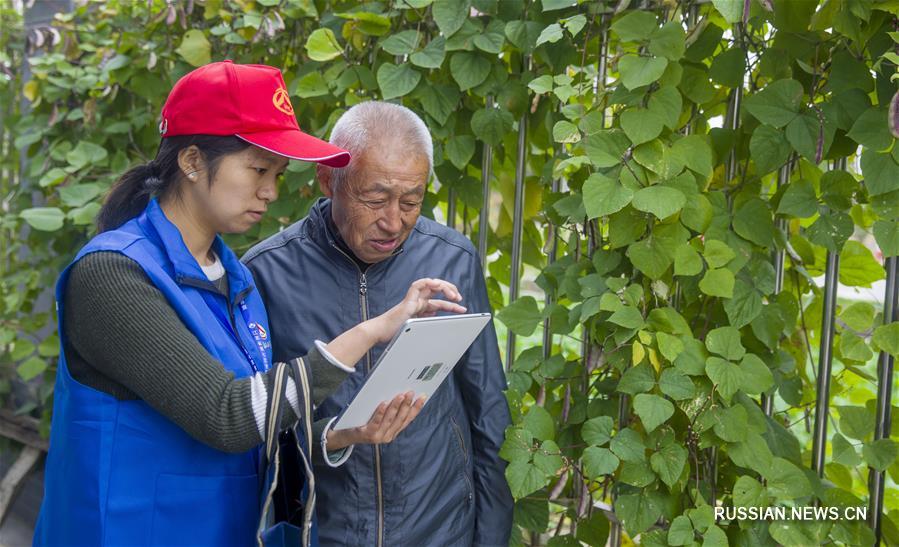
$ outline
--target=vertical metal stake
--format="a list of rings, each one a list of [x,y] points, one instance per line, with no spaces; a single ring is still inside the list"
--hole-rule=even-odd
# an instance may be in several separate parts
[[[452,187],[448,189],[447,218],[447,226],[452,229],[455,229],[456,225],[456,196],[455,191]]]
[[[893,385],[893,374],[894,360],[892,356],[885,351],[881,351],[878,362],[878,377],[874,441],[890,437],[891,427],[891,392]],[[875,546],[879,545],[882,537],[882,519],[885,483],[885,476],[884,472],[869,468],[869,502],[868,521],[875,534]],[[899,320],[899,280],[897,276],[899,272],[899,256],[886,258],[885,267],[887,274],[886,286],[884,298],[883,319],[885,325]]]
[[[491,145],[485,142],[483,145],[482,154],[481,183],[482,181],[482,203],[479,216],[478,251],[481,262],[482,269],[486,271],[487,243],[487,236],[489,229],[490,181],[492,174],[492,159],[493,154]],[[488,96],[486,102],[487,106],[493,106],[493,96]]]
[[[819,477],[823,477],[829,406],[829,396],[831,380],[832,358],[832,352],[839,266],[839,254],[828,251],[827,256],[825,278],[825,295],[820,344],[816,396],[812,462],[813,468]]]
[[[526,163],[527,131],[527,111],[521,118],[519,122],[518,146],[516,168],[514,207],[511,261],[511,273],[509,291],[509,303],[517,299],[519,290],[521,261],[521,244],[523,224],[524,190],[524,183]],[[509,329],[507,337],[506,360],[506,370],[511,369],[515,355],[515,334]]]

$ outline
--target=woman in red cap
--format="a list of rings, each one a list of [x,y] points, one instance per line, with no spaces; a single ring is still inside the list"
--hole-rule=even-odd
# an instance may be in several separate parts
[[[277,181],[291,158],[345,167],[350,154],[299,130],[280,70],[261,65],[239,65],[226,61],[203,66],[178,80],[162,109],[161,140],[156,159],[127,171],[111,190],[98,217],[99,234],[84,247],[60,277],[56,294],[61,344],[43,502],[34,545],[255,545],[260,525],[259,493],[264,459],[259,446],[285,428],[293,428],[300,438],[304,458],[310,448],[329,465],[341,465],[356,443],[388,443],[417,415],[424,402],[409,392],[381,405],[366,427],[332,432],[329,423],[310,424],[309,374],[316,376],[316,401],[323,400],[373,344],[388,341],[406,318],[444,311],[461,312],[460,296],[454,285],[438,280],[416,280],[401,303],[382,315],[365,322],[287,364],[272,363],[267,315],[250,274],[217,234],[244,232],[259,220],[277,196]],[[266,408],[282,397],[272,389],[287,374],[281,423],[266,424]],[[309,475],[302,543],[316,543],[310,528],[314,493]],[[447,300],[431,298],[440,292]]]

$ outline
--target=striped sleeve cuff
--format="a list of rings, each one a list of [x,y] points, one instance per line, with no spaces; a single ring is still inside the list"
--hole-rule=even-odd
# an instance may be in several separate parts
[[[322,430],[320,441],[322,452],[327,457],[323,458],[327,466],[334,468],[338,467],[345,463],[352,453],[354,445],[347,446],[341,449],[329,452],[327,449],[327,434],[329,430],[337,418],[336,416],[332,418]]]

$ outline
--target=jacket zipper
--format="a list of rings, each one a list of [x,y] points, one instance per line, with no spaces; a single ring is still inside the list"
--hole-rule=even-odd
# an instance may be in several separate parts
[[[383,503],[382,478],[381,473],[381,460],[380,447],[374,444],[375,462],[375,475],[377,490],[376,504],[377,508],[378,522],[377,547],[382,547],[383,543],[384,524]],[[368,320],[367,297],[367,280],[365,272],[361,270],[356,262],[331,241],[331,245],[351,263],[354,265],[359,273],[359,296],[363,322]],[[370,350],[366,352],[366,373],[369,374],[371,367],[371,354]]]
[[[468,498],[469,502],[473,502],[473,488],[470,480],[467,474],[467,468],[468,458],[463,437],[461,431],[454,418],[450,417],[451,424],[454,431],[458,438],[462,453],[464,465],[463,466],[463,475],[468,486]]]

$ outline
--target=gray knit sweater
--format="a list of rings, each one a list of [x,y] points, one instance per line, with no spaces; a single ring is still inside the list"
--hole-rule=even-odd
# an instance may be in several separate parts
[[[83,257],[72,267],[65,293],[64,310],[64,351],[71,375],[77,381],[122,400],[141,399],[182,428],[194,438],[216,449],[228,452],[243,452],[261,443],[267,396],[272,391],[273,371],[238,379],[210,355],[184,324],[160,290],[151,282],[137,262],[119,253],[97,252]],[[313,400],[316,404],[331,394],[348,374],[329,362],[314,348],[305,358],[315,382]],[[297,416],[285,398],[282,427],[286,428],[296,422]],[[315,423],[313,436],[319,440],[326,421]]]

